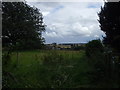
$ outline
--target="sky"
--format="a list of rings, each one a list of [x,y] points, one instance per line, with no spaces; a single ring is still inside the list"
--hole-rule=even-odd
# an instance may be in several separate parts
[[[45,39],[45,43],[78,43],[87,42],[94,39],[102,39],[102,36],[105,36],[104,32],[101,31],[99,25],[100,25],[98,21],[99,18],[97,13],[100,12],[101,8],[104,4],[104,2],[102,1],[100,2],[27,2],[29,5],[37,7],[43,15],[44,21],[45,24],[47,25],[46,30],[43,34],[43,36]]]

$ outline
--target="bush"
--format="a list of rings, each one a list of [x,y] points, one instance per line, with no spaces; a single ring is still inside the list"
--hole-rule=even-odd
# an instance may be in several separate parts
[[[103,51],[104,53],[104,48],[100,40],[93,40],[89,42],[86,44],[86,55],[88,58],[90,66],[93,68],[91,72],[90,73],[91,82],[95,84],[98,84],[102,82],[105,75],[105,60],[104,55]]]
[[[89,57],[91,57],[97,54],[98,53],[102,53],[104,50],[104,48],[100,40],[93,40],[89,42],[86,44],[86,55]]]

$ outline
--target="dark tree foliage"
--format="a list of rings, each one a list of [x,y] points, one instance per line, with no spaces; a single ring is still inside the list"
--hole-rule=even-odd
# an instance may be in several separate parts
[[[42,43],[43,45],[44,39],[42,36],[42,32],[45,31],[45,25],[43,23],[43,19],[42,15],[39,10],[40,9],[34,8],[36,7],[31,7],[24,2],[3,2],[2,5],[2,35],[3,47],[16,46],[20,48],[18,49],[36,49],[41,48]]]
[[[93,70],[87,73],[91,76],[90,77],[91,82],[97,85],[102,82],[102,81],[105,76],[105,67],[104,52],[104,47],[100,40],[91,40],[93,41],[89,41],[86,45],[86,55],[88,59],[89,64],[92,68],[93,66]]]
[[[120,51],[120,10],[119,12],[120,8],[120,2],[105,2],[105,3],[104,7],[101,7],[101,10],[98,15],[99,15],[99,20],[100,26],[102,31],[105,32],[106,36],[105,38],[104,36],[104,41],[102,42],[106,43],[104,44],[110,46],[115,49],[119,51]]]
[[[104,48],[100,40],[91,40],[93,41],[89,41],[86,45],[86,54],[88,57],[92,57],[98,53],[103,53],[104,49]]]

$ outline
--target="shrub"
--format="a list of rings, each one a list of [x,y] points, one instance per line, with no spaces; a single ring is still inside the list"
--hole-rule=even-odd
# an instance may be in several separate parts
[[[105,75],[105,62],[104,55],[103,51],[104,53],[104,48],[100,40],[93,40],[89,42],[86,44],[86,55],[88,58],[90,66],[93,68],[91,72],[90,73],[91,82],[95,84],[97,84],[101,83]]]
[[[89,42],[86,44],[86,55],[89,57],[91,57],[97,54],[98,53],[102,53],[104,50],[104,48],[100,40],[93,40]]]

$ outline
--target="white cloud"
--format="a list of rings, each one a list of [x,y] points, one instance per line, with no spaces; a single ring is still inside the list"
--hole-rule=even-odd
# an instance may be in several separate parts
[[[57,36],[56,32],[52,32],[50,33],[46,32],[46,35],[49,37],[57,37]]]
[[[94,35],[95,38],[99,38],[99,36],[98,35]]]
[[[104,34],[100,29],[98,21],[97,22],[98,17],[97,13],[100,11],[100,7],[103,6],[103,2],[98,2],[94,3],[90,2],[75,2],[69,3],[71,2],[63,3],[59,2],[55,3],[49,3],[45,2],[47,3],[30,3],[30,4],[35,6],[39,8],[43,14],[44,18],[44,21],[47,26],[46,30],[47,31],[43,34],[45,38],[47,43],[56,42],[84,42],[88,41],[92,39],[99,38],[101,38]]]
[[[47,16],[50,12],[42,12],[43,16]]]
[[[78,23],[73,24],[73,31],[74,31],[79,34],[82,35],[87,35],[91,34],[91,32],[88,27],[82,26],[80,23],[76,22]]]

